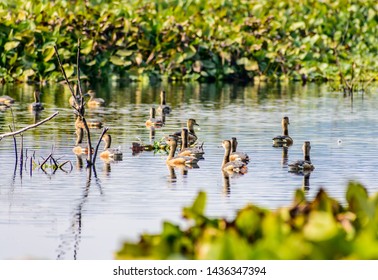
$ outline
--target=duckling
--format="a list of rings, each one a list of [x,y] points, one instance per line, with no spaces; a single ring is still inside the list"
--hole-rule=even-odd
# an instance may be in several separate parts
[[[72,150],[76,155],[88,154],[88,146],[82,146],[83,134],[84,136],[83,128],[79,127],[77,127],[75,131],[77,137],[76,141],[75,146]],[[94,151],[92,147],[92,153],[91,151],[92,155]]]
[[[248,172],[247,164],[240,160],[230,161],[230,155],[232,147],[231,146],[231,141],[225,139],[222,143],[223,148],[225,149],[224,158],[222,164],[222,170],[229,173],[237,173],[244,174]]]
[[[285,118],[284,116],[281,123],[282,125],[283,135],[281,136],[277,136],[272,139],[273,141],[273,146],[276,147],[289,146],[293,144],[293,139],[289,136],[288,131],[288,125],[290,124],[289,119],[286,115]]]
[[[313,171],[315,168],[310,159],[310,150],[311,148],[310,141],[305,141],[302,147],[304,158],[303,160],[298,160],[294,162],[289,164],[289,172],[303,173],[307,173]]]
[[[181,140],[182,138],[181,145],[181,149],[179,153],[178,152],[178,156],[193,156],[199,159],[203,159],[204,152],[203,147],[202,145],[197,147],[188,147],[188,130],[185,128],[182,129]]]
[[[14,99],[7,95],[2,95],[4,96],[0,96],[0,105],[4,105],[8,106],[14,103],[15,101]]]
[[[96,94],[94,90],[90,90],[86,93],[90,96],[90,98],[87,103],[89,107],[97,107],[104,106],[105,104],[105,100],[101,98],[95,98]]]
[[[155,118],[155,113],[156,111],[154,107],[151,107],[150,110],[150,117],[145,123],[146,127],[161,127],[163,124],[162,120]]]
[[[166,105],[166,93],[163,89],[160,94],[160,105],[157,110],[158,113],[164,115],[170,114],[171,110],[171,108],[170,107]]]
[[[188,138],[188,144],[190,145],[196,142],[197,138],[197,137],[194,130],[194,125],[199,126],[195,119],[189,119],[187,120]],[[181,140],[181,131],[178,131],[171,135]]]
[[[247,164],[248,164],[250,159],[249,158],[248,154],[241,152],[236,152],[237,147],[238,143],[236,137],[232,137],[231,144],[232,147],[230,157],[230,161],[234,161],[238,159],[242,161]]]
[[[197,164],[198,160],[196,157],[190,156],[176,156],[175,158],[175,153],[177,146],[177,140],[173,137],[168,137],[166,141],[170,148],[169,154],[166,160],[166,163],[172,166],[181,165],[190,165]]]
[[[33,94],[34,95],[34,99],[35,101],[31,104],[30,105],[29,109],[35,112],[37,112],[43,110],[44,108],[41,102],[40,103],[40,98],[41,92],[37,90],[35,90]]]
[[[100,153],[100,158],[104,159],[104,160],[108,159],[117,160],[122,160],[123,154],[120,148],[111,148],[111,138],[110,134],[106,133],[105,133],[102,138],[102,139],[105,143],[104,151]]]

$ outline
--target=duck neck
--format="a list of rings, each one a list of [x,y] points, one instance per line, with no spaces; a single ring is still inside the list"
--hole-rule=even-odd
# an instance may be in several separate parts
[[[150,118],[153,119],[155,118],[155,109],[153,108],[151,108],[150,113]]]
[[[193,134],[191,135],[196,135],[194,129],[194,125],[193,124],[188,122],[188,125],[187,123],[189,133]]]
[[[39,103],[40,102],[39,95],[38,91],[35,91],[34,93],[34,97],[35,103]]]
[[[284,136],[288,136],[289,135],[288,132],[288,127],[287,123],[283,123],[283,128],[282,126],[283,130],[283,134]]]
[[[181,139],[182,143],[181,148],[182,150],[188,147],[188,131],[185,129],[182,130]]]
[[[223,166],[229,162],[230,160],[230,153],[231,151],[229,147],[226,147],[225,150],[224,156],[223,160],[222,165]]]
[[[237,147],[237,143],[238,144],[236,139],[234,136],[232,139],[232,152],[236,152]]]
[[[175,141],[170,147],[169,155],[168,156],[167,160],[169,160],[173,158],[174,157],[177,146],[177,144]]]
[[[306,147],[304,151],[304,160],[310,162],[311,162],[310,157],[310,153],[308,148]]]
[[[163,90],[160,95],[161,101],[161,105],[164,106],[166,105],[165,94],[165,93]]]
[[[77,128],[76,131],[77,136],[76,143],[75,145],[77,146],[82,143],[83,137],[83,129],[81,128]]]
[[[104,139],[103,139],[105,143],[105,145],[104,150],[109,149],[111,145],[111,136],[107,134],[105,136],[104,134]]]

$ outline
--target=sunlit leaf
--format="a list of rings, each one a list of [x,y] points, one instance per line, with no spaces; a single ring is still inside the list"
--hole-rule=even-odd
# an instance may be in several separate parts
[[[43,51],[44,62],[46,62],[50,60],[55,54],[54,48],[52,47],[48,48],[45,48]]]
[[[12,41],[10,42],[6,42],[4,46],[4,50],[7,51],[11,50],[17,47],[20,43],[19,41]]]

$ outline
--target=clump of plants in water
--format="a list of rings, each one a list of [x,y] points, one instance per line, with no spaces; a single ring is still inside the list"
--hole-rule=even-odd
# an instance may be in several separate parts
[[[162,232],[158,234],[142,234],[138,243],[125,242],[122,247],[114,256],[118,259],[285,259],[378,259],[378,195],[369,196],[366,190],[361,184],[354,182],[349,182],[346,193],[346,205],[330,197],[324,190],[320,189],[313,201],[307,201],[303,191],[297,190],[295,194],[293,205],[289,207],[271,211],[252,205],[248,205],[237,212],[236,216],[232,221],[220,218],[212,218],[205,215],[206,195],[203,191],[199,193],[192,206],[183,209],[183,216],[188,222],[188,227],[184,228],[169,222],[164,222]]]
[[[244,1],[200,0],[149,1],[145,0],[136,1],[80,0],[73,5],[68,1],[5,0],[0,3],[0,35],[0,78],[3,82],[22,81],[36,81],[41,82],[62,80],[54,54],[54,46],[58,44],[68,78],[74,75],[75,53],[78,39],[82,40],[81,70],[85,79],[108,78],[113,75],[134,80],[144,77],[190,80],[249,80],[253,78],[289,78],[297,80],[338,80],[345,90],[364,89],[377,75],[378,18],[376,11],[376,1],[324,0],[283,1],[259,0]]]

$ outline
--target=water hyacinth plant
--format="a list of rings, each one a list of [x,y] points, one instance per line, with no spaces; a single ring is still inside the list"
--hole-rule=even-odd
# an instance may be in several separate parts
[[[243,80],[272,78],[276,79],[287,78],[298,80],[340,80],[348,87],[352,88],[375,79],[377,72],[376,48],[378,41],[378,20],[375,1],[328,0],[324,1],[306,0],[291,1],[251,0],[224,1],[220,0],[128,1],[89,0],[67,1],[4,0],[0,4],[0,15],[2,19],[0,26],[0,78],[3,82],[24,81],[44,82],[61,80],[60,70],[54,57],[53,45],[58,45],[68,77],[75,74],[75,50],[79,38],[82,43],[82,66],[83,78],[92,79],[118,77],[136,80],[146,77],[153,79],[190,80]]]
[[[118,259],[283,259],[287,260],[298,259],[378,259],[378,195],[368,196],[366,189],[360,183],[350,182],[346,192],[346,205],[339,202],[329,196],[324,190],[320,189],[313,201],[307,201],[302,190],[296,192],[292,206],[270,211],[250,204],[238,211],[234,219],[212,218],[205,215],[206,193],[199,193],[192,206],[183,209],[183,217],[189,221],[188,226],[184,229],[177,225],[164,221],[162,232],[158,234],[144,234],[140,236],[140,241],[135,243],[125,242],[122,247],[114,256]]]

